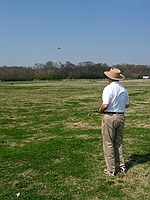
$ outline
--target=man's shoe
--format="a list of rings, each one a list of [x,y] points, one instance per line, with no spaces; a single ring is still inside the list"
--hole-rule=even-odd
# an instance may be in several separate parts
[[[125,166],[121,166],[120,169],[120,170],[122,173],[126,173],[127,171],[127,170]]]
[[[105,174],[111,176],[115,176],[115,171],[110,171],[106,169],[104,171]]]

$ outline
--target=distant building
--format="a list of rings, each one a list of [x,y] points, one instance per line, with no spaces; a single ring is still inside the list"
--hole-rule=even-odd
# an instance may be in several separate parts
[[[144,75],[143,78],[144,79],[149,79],[149,76],[148,75]]]

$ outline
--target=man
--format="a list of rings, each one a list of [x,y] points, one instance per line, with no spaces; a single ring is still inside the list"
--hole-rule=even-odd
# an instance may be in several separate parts
[[[128,92],[122,85],[119,81],[124,79],[124,77],[121,73],[121,71],[117,68],[111,68],[110,71],[106,71],[103,73],[107,76],[109,83],[110,84],[106,86],[103,91],[102,98],[102,102],[103,100],[101,107],[98,111],[100,113],[104,113],[104,116],[102,120],[102,127],[103,147],[104,155],[107,169],[104,170],[104,173],[108,175],[115,176],[118,171],[126,172],[125,162],[124,158],[123,139],[123,131],[125,119],[124,115],[125,111],[126,110],[124,109],[129,107],[129,101]]]

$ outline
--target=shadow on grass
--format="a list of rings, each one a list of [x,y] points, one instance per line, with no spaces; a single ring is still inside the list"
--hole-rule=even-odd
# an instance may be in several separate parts
[[[128,170],[134,166],[140,164],[146,163],[146,162],[150,161],[150,154],[133,154],[129,157],[129,161],[127,162],[126,163],[127,170]]]

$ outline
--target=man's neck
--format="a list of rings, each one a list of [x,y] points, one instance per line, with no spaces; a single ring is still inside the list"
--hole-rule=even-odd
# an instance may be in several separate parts
[[[113,82],[120,82],[118,80],[114,80],[109,78],[108,80],[110,84]]]

